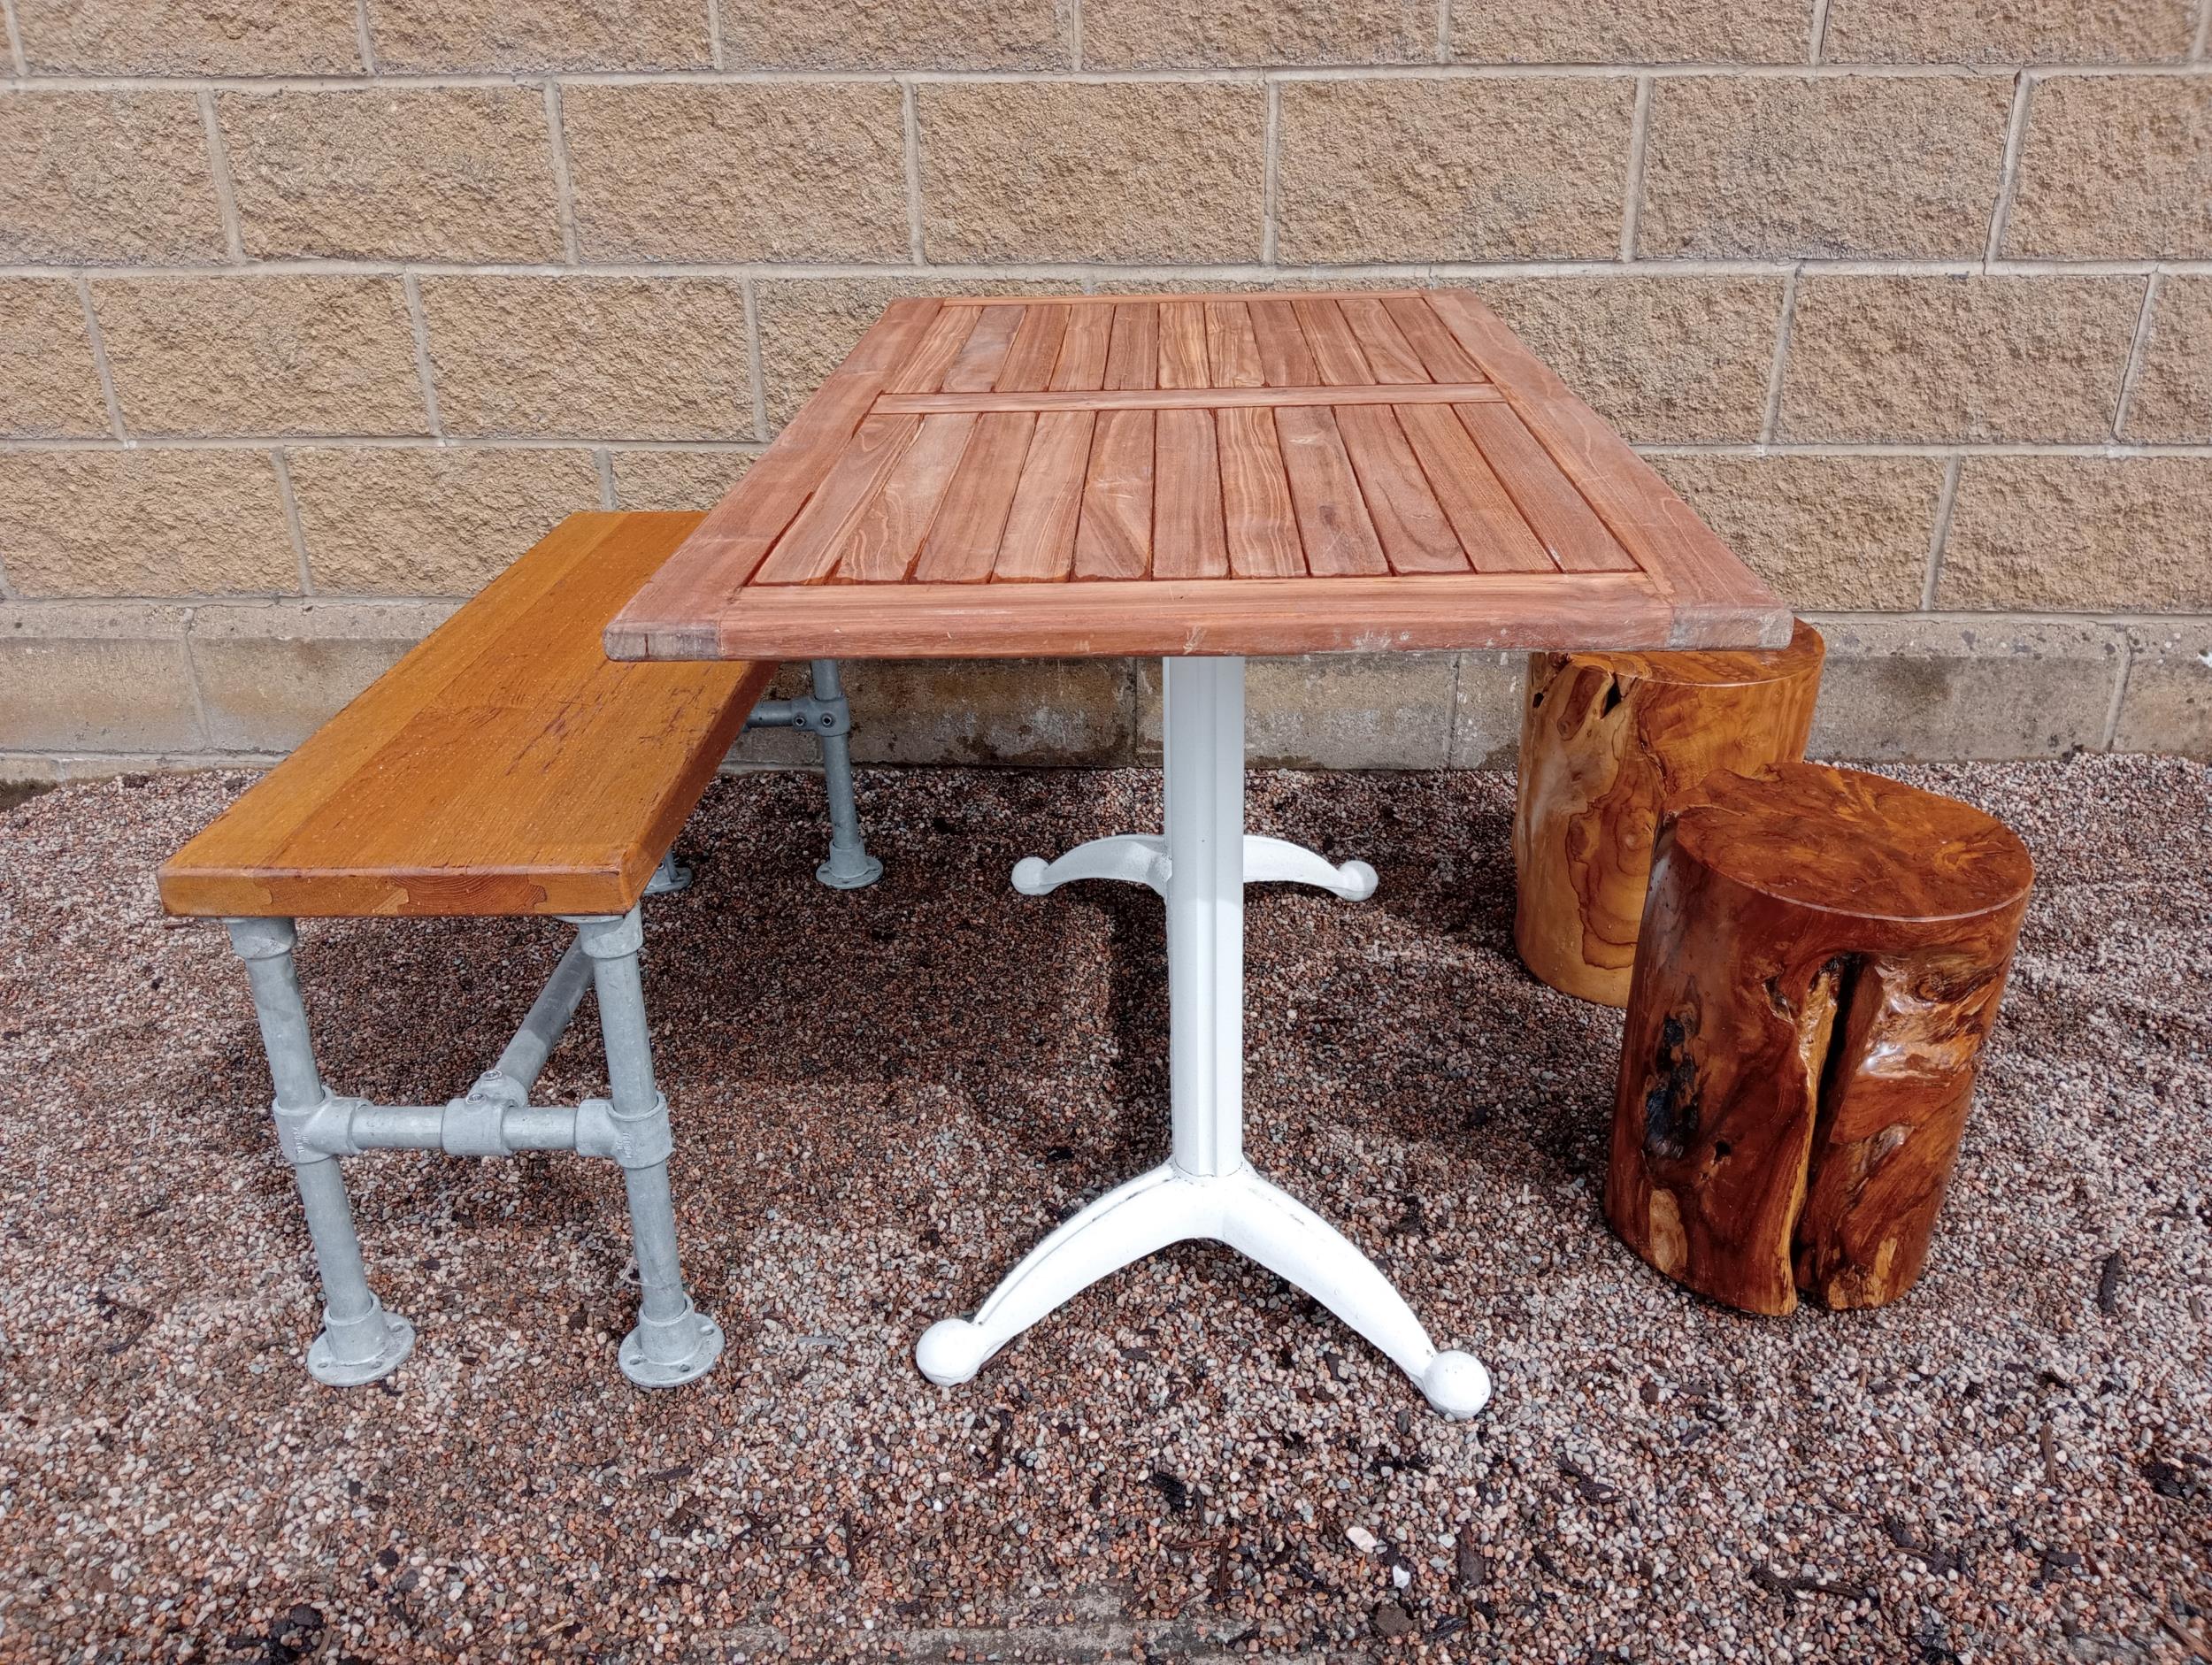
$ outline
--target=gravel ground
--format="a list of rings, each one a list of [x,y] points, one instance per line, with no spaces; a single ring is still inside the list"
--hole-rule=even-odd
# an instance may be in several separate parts
[[[1253,823],[1380,868],[1372,902],[1269,889],[1249,910],[1250,1154],[1380,1261],[1442,1340],[1474,1347],[1498,1378],[1491,1410],[1455,1425],[1314,1305],[1223,1250],[1184,1245],[1090,1291],[958,1390],[927,1385],[908,1349],[934,1317],[967,1310],[1053,1221],[1163,1152],[1165,994],[1159,902],[1144,891],[1094,884],[1033,902],[1005,882],[1014,858],[1156,821],[1156,775],[935,771],[864,775],[863,810],[888,877],[858,894],[814,885],[819,783],[762,774],[718,782],[687,837],[701,881],[651,909],[647,965],[663,1077],[679,1122],[676,1191],[692,1287],[731,1337],[718,1371],[697,1387],[649,1396],[618,1377],[613,1346],[631,1321],[620,1189],[611,1168],[552,1154],[489,1164],[391,1154],[350,1165],[373,1282],[421,1331],[414,1358],[383,1388],[321,1390],[298,1365],[314,1319],[307,1239],[264,1109],[268,1088],[243,981],[217,929],[162,921],[150,871],[245,783],[239,778],[135,779],[61,788],[0,816],[0,1659],[339,1659],[1382,1656],[1474,1661],[2212,1659],[2212,777],[2185,762],[2102,758],[1909,771],[2008,818],[2037,852],[2041,881],[1929,1275],[1888,1311],[1754,1320],[1685,1297],[1610,1238],[1596,1205],[1619,1018],[1535,986],[1510,956],[1509,781],[1486,776],[1255,776]],[[326,1073],[341,1091],[419,1103],[460,1092],[503,1041],[565,934],[526,921],[311,923],[301,953]],[[600,1092],[588,1009],[548,1072],[542,1097]]]

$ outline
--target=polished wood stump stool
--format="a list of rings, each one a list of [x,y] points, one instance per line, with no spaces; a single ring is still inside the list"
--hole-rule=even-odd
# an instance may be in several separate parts
[[[1788,647],[1774,650],[1535,654],[1529,662],[1513,840],[1517,883],[1516,941],[1523,962],[1537,978],[1563,992],[1617,1008],[1626,1004],[1655,835],[1668,800],[1719,770],[1747,771],[1802,756],[1817,694],[1824,647],[1819,633],[1800,620]]]
[[[2033,878],[2028,850],[2005,825],[1972,807],[1863,771],[1786,763],[1749,776],[1716,774],[1663,825],[1657,842],[1625,1024],[1605,1197],[1605,1214],[1617,1232],[1653,1266],[1692,1289],[1733,1307],[1771,1315],[1792,1312],[1801,1291],[1832,1308],[1880,1306],[1918,1278],[1961,1139],[1980,1052],[1993,1021]]]

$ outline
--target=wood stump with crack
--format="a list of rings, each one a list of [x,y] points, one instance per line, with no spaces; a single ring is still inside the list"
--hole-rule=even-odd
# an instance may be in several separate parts
[[[1714,775],[1660,829],[1625,1024],[1604,1202],[1612,1228],[1650,1264],[1691,1289],[1732,1307],[1770,1315],[1793,1311],[1801,1291],[1832,1308],[1881,1306],[1919,1278],[1962,1133],[1981,1049],[1994,1019],[2034,875],[2027,848],[2001,822],[1957,802],[1862,771],[1785,763],[1752,776]]]
[[[1747,771],[1801,756],[1817,696],[1824,646],[1817,632],[1800,620],[1789,646],[1778,650],[1535,654],[1529,660],[1513,836],[1517,880],[1516,944],[1523,962],[1536,977],[1562,992],[1614,1007],[1626,1004],[1655,835],[1668,801],[1720,770]]]

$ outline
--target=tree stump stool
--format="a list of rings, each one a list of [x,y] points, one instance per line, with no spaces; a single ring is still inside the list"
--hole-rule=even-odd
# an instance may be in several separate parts
[[[1817,632],[1800,620],[1789,646],[1779,650],[1532,654],[1529,662],[1513,839],[1517,885],[1516,941],[1522,961],[1537,978],[1562,992],[1616,1008],[1626,1004],[1655,835],[1668,800],[1720,770],[1745,771],[1802,756],[1817,694],[1825,645]]]
[[[1605,1195],[1605,1214],[1617,1232],[1653,1266],[1692,1289],[1732,1307],[1770,1315],[1792,1312],[1801,1290],[1832,1308],[1885,1305],[1916,1281],[1955,1162],[1981,1048],[1993,1022],[2033,877],[2027,848],[2002,823],[1960,802],[1856,771],[1784,763],[1752,777],[1717,774],[1660,831],[1625,1026]]]

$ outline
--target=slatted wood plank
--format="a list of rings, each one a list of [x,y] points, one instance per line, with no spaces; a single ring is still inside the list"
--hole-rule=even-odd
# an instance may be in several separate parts
[[[1759,646],[1785,647],[1793,628],[1786,610],[1742,565],[1679,496],[1482,304],[1461,291],[1433,295],[1431,304],[1464,349],[1505,392],[1507,401],[1639,565],[1674,599],[1680,617],[1757,629]]]
[[[1165,303],[1158,310],[1159,368],[1157,384],[1162,388],[1205,388],[1210,385],[1204,304],[1194,301]]]
[[[1265,378],[1248,307],[1241,301],[1206,303],[1205,312],[1210,382],[1216,387],[1257,387],[1264,385]]]
[[[1507,487],[1523,518],[1562,571],[1582,572],[1635,569],[1639,564],[1570,480],[1551,464],[1548,455],[1509,405],[1497,403],[1455,406],[1454,412]]]
[[[1145,576],[1151,565],[1156,416],[1150,410],[1105,411],[1097,417],[1079,525],[1074,575],[1084,579],[1137,579]]]
[[[1064,390],[1025,392],[884,394],[873,406],[877,414],[926,414],[964,410],[1257,408],[1297,404],[1329,406],[1410,403],[1450,403],[1496,401],[1503,396],[1492,383],[1476,382],[1462,384],[1359,385]]]
[[[991,576],[1037,418],[1027,412],[982,414],[949,484],[912,573],[917,582],[981,583]]]
[[[854,518],[833,576],[847,581],[893,582],[903,579],[911,569],[979,418],[972,414],[923,417],[919,432],[887,475],[880,488]]]
[[[1554,571],[1557,566],[1453,410],[1442,406],[1408,404],[1394,412],[1439,501],[1477,572]]]
[[[1669,611],[1641,572],[1571,575],[1553,572],[1287,579],[1135,580],[1063,585],[759,587],[721,622],[721,651],[733,656],[758,653],[765,643],[790,644],[790,656],[978,657],[1336,652],[1458,648],[1661,647],[1672,644]]]
[[[1464,350],[1424,296],[1386,299],[1383,309],[1400,329],[1431,379],[1439,382],[1459,383],[1488,380],[1486,372]]]
[[[1309,572],[1317,577],[1387,573],[1389,565],[1369,516],[1333,411],[1321,407],[1289,406],[1273,411]]]
[[[703,622],[732,602],[827,473],[890,373],[907,358],[942,306],[937,300],[902,300],[892,303],[842,364],[786,426],[768,451],[717,504],[608,627],[608,651],[634,657],[714,651],[713,633]]]
[[[1043,390],[1051,380],[1070,314],[1065,308],[1028,308],[1021,314],[1021,321],[995,387],[1006,391]]]
[[[1215,417],[1221,475],[1225,539],[1231,572],[1240,578],[1282,578],[1304,576],[1307,567],[1272,412],[1264,409],[1232,408],[1219,410]]]
[[[1331,297],[1301,297],[1293,302],[1293,308],[1317,366],[1319,381],[1331,385],[1373,384],[1377,379],[1365,359],[1338,303]]]
[[[948,305],[937,313],[910,357],[889,374],[883,386],[890,392],[923,392],[939,390],[985,314],[978,308]]]
[[[1310,387],[1320,383],[1322,377],[1291,302],[1286,299],[1255,299],[1248,303],[1260,351],[1265,384],[1276,387]]]
[[[253,786],[160,870],[163,905],[176,914],[256,916],[620,913],[632,905],[773,671],[774,663],[669,665],[611,664],[599,650],[599,633],[616,610],[703,518],[694,514],[573,515]]]
[[[1356,405],[1333,411],[1343,442],[1358,479],[1368,511],[1392,569],[1399,572],[1439,572],[1471,570],[1470,560],[1390,407]]]
[[[1066,578],[1073,569],[1076,534],[1096,417],[1090,411],[1065,411],[1040,415],[996,558],[993,575],[1000,580],[1048,580]]]
[[[1379,383],[1419,383],[1432,380],[1419,356],[1379,300],[1370,295],[1342,296],[1338,303],[1364,359]]]
[[[1158,387],[1159,308],[1155,303],[1141,302],[1116,305],[1110,339],[1105,387],[1110,389],[1130,390]]]
[[[1229,570],[1220,474],[1213,415],[1202,410],[1171,410],[1157,413],[1152,572],[1162,579],[1224,577]]]
[[[1089,305],[1068,309],[1068,323],[1049,387],[1056,391],[1098,389],[1107,385],[1104,380],[1115,310],[1107,305]]]
[[[979,319],[956,357],[941,380],[941,391],[947,393],[983,392],[995,387],[1004,368],[1013,339],[1026,314],[1023,308],[978,310]]]
[[[826,579],[834,569],[853,524],[919,430],[920,418],[910,416],[870,416],[862,421],[826,480],[761,568],[760,581],[766,583],[813,583]]]

